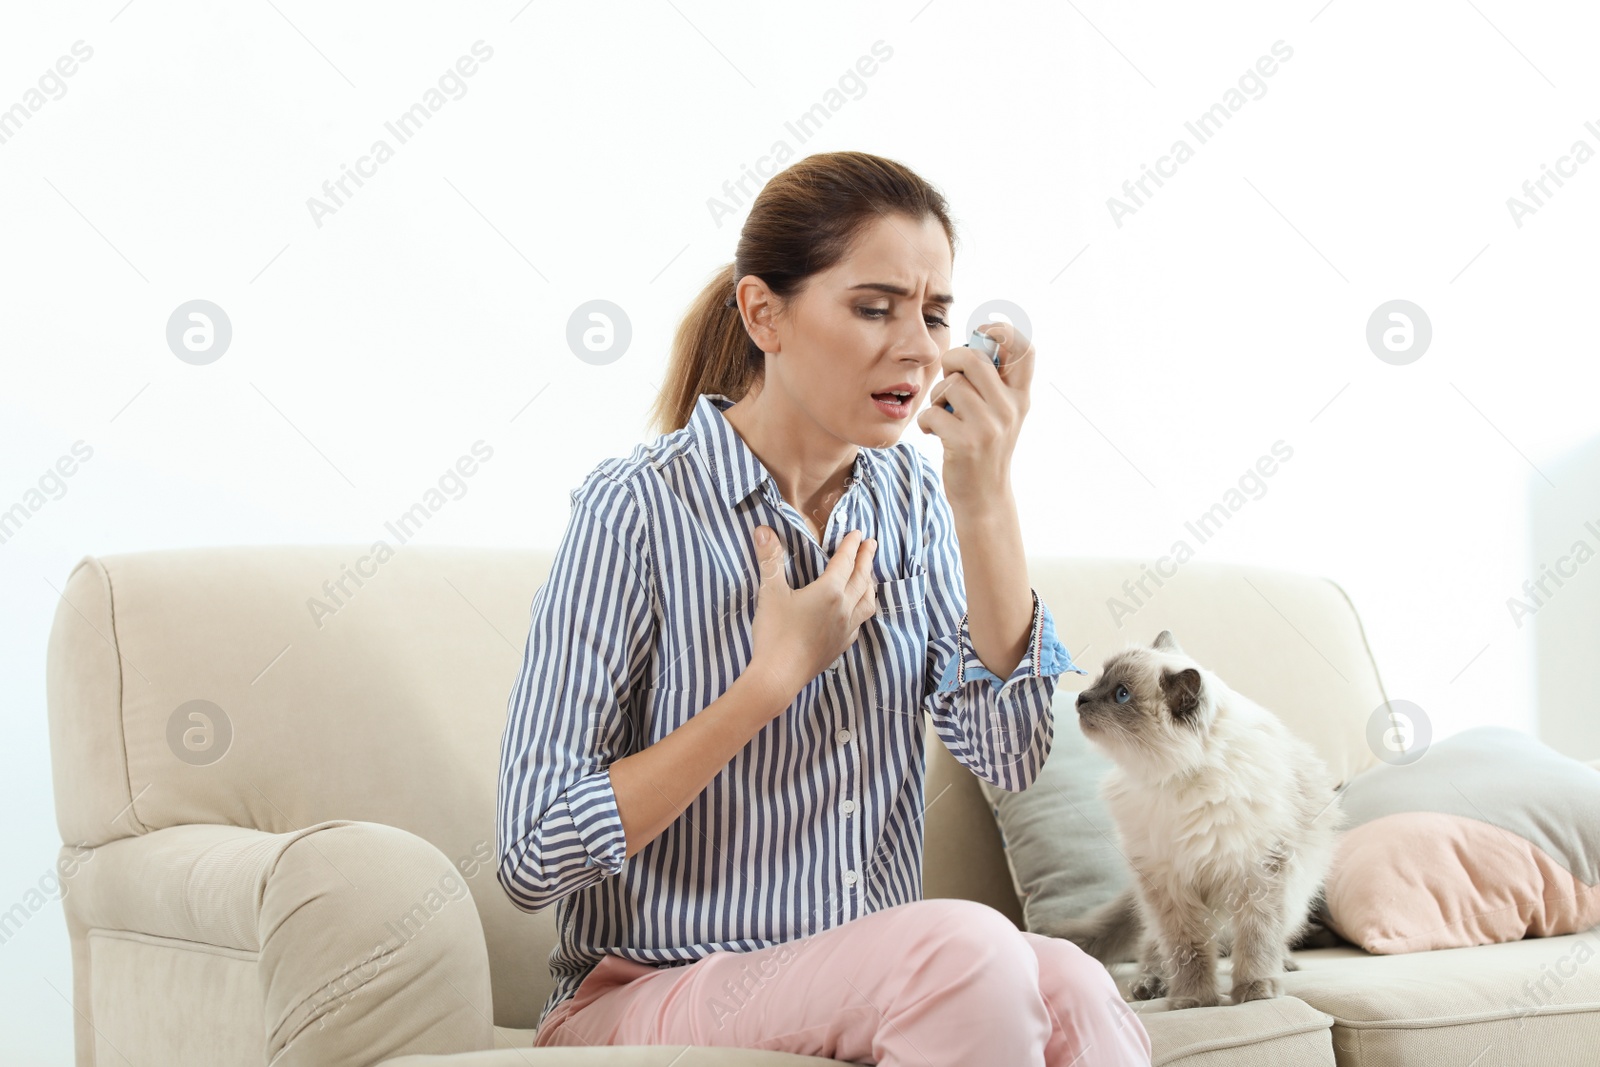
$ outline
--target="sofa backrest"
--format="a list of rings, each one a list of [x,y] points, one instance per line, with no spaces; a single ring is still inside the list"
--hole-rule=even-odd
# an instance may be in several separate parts
[[[1072,695],[1093,683],[1101,662],[1128,645],[1149,645],[1161,630],[1170,629],[1184,650],[1242,694],[1276,713],[1295,734],[1311,744],[1340,783],[1380,762],[1368,739],[1368,721],[1387,699],[1357,612],[1342,588],[1329,578],[1248,565],[1189,560],[1162,577],[1141,559],[1029,557],[1029,577],[1055,618],[1058,635],[1087,675],[1062,674],[1055,704],[1057,715],[1072,714]],[[977,781],[930,733],[923,889],[927,897],[960,897],[986,902],[1022,925],[1022,914],[996,825]]]
[[[73,569],[57,610],[48,648],[47,682],[57,819],[64,843],[94,844],[187,823],[222,823],[282,833],[334,818],[380,822],[419,834],[455,862],[470,886],[486,931],[499,1025],[532,1026],[551,987],[546,961],[555,938],[554,907],[532,916],[514,909],[495,878],[495,808],[500,743],[509,696],[526,641],[531,603],[554,551],[401,545],[380,561],[358,545],[212,547],[87,557]],[[1188,563],[1119,629],[1105,604],[1141,572],[1136,561],[1030,559],[1030,576],[1055,615],[1062,640],[1087,670],[1129,639],[1145,644],[1163,627],[1238,689],[1277,711],[1345,777],[1375,761],[1365,742],[1365,719],[1384,699],[1354,611],[1337,586],[1325,580],[1252,568]],[[950,757],[931,731],[925,893],[983,900],[1021,919],[999,840],[976,780]],[[1067,674],[1064,686],[1080,689],[1090,678]]]

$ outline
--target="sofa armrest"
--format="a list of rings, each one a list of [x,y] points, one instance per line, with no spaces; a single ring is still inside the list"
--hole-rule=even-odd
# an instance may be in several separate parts
[[[444,853],[414,834],[374,822],[330,821],[282,835],[225,825],[185,825],[109,842],[82,858],[63,903],[86,929],[127,932],[255,954],[264,1009],[266,1059],[278,1067],[305,1064],[371,1064],[402,1054],[460,1052],[492,1048],[492,1001],[487,950],[480,920],[467,886]],[[103,976],[128,995],[146,1000],[139,1008],[157,1016],[180,1011],[173,990],[152,987],[137,975]]]

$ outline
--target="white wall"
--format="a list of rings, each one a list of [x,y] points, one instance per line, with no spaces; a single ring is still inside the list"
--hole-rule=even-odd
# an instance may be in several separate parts
[[[0,547],[0,668],[9,732],[0,754],[5,823],[0,909],[23,900],[55,858],[42,666],[57,590],[82,555],[196,544],[337,541],[365,544],[480,438],[495,454],[423,532],[429,542],[554,545],[566,521],[566,494],[596,463],[637,443],[677,316],[711,270],[730,260],[742,209],[719,221],[707,204],[783,140],[795,154],[854,147],[904,160],[946,191],[959,217],[958,320],[991,297],[1026,308],[1042,360],[1017,469],[1029,552],[1159,557],[1278,440],[1294,453],[1199,555],[1330,574],[1359,606],[1391,696],[1424,707],[1437,737],[1480,723],[1535,727],[1535,631],[1593,659],[1599,563],[1581,569],[1533,626],[1516,626],[1507,599],[1600,517],[1592,458],[1600,430],[1593,318],[1600,161],[1586,163],[1519,227],[1506,202],[1581,139],[1600,150],[1594,7],[1573,2],[1176,4],[961,2],[758,4],[719,2],[225,5],[113,1],[7,10],[0,36],[0,108],[12,107],[81,39],[94,54],[0,146],[0,509],[12,507],[80,440],[94,452]],[[71,969],[59,902],[47,901],[0,945],[0,1036],[9,1063],[69,1063]],[[597,297],[625,308],[633,340],[624,358],[600,367],[575,358],[564,337],[572,309]],[[1373,309],[1396,297],[1420,304],[1432,322],[1432,346],[1408,366],[1379,361],[1364,340]],[[164,333],[174,308],[199,297],[223,307],[234,332],[223,358],[201,367],[175,359]],[[384,129],[481,40],[494,53],[405,145]],[[1185,130],[1280,41],[1293,53],[1204,145]],[[1195,154],[1119,227],[1106,202],[1182,137]],[[306,204],[383,136],[396,153],[319,227]],[[843,94],[823,129],[802,144],[784,124],[821,102],[879,41],[890,57]],[[1571,668],[1553,695],[1571,719],[1594,684]],[[1555,736],[1592,758],[1600,738],[1562,728]]]
[[[1532,634],[1536,647],[1535,672],[1538,733],[1548,744],[1585,761],[1600,756],[1600,676],[1595,669],[1600,660],[1600,581],[1594,577],[1600,566],[1600,438],[1592,438],[1566,455],[1553,457],[1544,470],[1553,485],[1542,483],[1530,491],[1531,549],[1525,590],[1519,597],[1513,625]]]

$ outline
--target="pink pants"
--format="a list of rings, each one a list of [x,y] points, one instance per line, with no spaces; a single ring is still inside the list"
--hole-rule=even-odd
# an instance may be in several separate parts
[[[1123,1001],[1107,969],[1071,942],[1023,931],[990,906],[962,899],[934,898],[901,904],[783,944],[749,952],[719,951],[688,965],[659,968],[607,954],[570,997],[553,1009],[539,1029],[534,1046],[675,1044],[768,1050],[891,1067],[997,1064],[1006,1067],[1115,1067],[1151,1064],[1151,1042],[1139,1018]]]

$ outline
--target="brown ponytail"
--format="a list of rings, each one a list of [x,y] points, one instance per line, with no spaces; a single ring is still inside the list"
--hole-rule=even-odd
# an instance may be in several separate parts
[[[764,376],[765,355],[748,335],[739,308],[726,306],[739,278],[757,275],[781,301],[798,293],[811,275],[829,269],[845,256],[862,229],[882,215],[898,212],[919,221],[931,215],[943,226],[954,252],[957,238],[942,194],[901,163],[863,152],[843,151],[810,155],[773,176],[758,194],[742,227],[733,262],[718,270],[694,301],[676,330],[663,387],[651,411],[651,419],[660,434],[684,427],[701,393],[722,393],[738,401]]]

